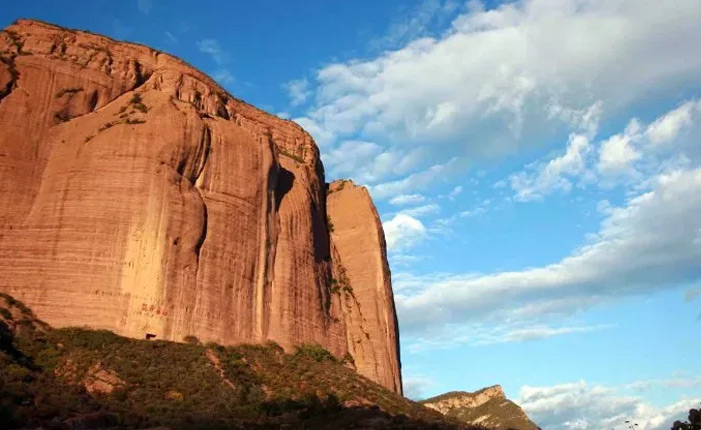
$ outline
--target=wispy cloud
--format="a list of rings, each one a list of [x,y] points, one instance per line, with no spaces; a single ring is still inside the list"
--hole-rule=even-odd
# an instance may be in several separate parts
[[[682,170],[655,176],[651,190],[631,198],[624,206],[611,208],[601,223],[598,233],[592,236],[589,242],[560,261],[546,266],[518,271],[477,276],[470,274],[439,275],[436,279],[425,275],[421,292],[407,294],[399,290],[395,297],[403,331],[409,332],[445,324],[467,322],[491,317],[528,319],[536,315],[567,313],[593,305],[609,298],[644,293],[694,280],[701,276],[701,247],[697,246],[701,238],[701,201],[694,197],[701,193],[701,168],[689,170]]]
[[[308,99],[312,92],[309,86],[309,81],[305,78],[303,79],[293,80],[283,85],[283,87],[287,92],[290,99],[291,106],[297,106],[304,103]]]
[[[398,206],[407,205],[418,204],[422,203],[426,200],[424,196],[420,194],[401,194],[403,195],[396,196],[389,200],[390,204]]]
[[[178,39],[170,32],[169,31],[165,31],[165,33],[164,33],[167,39],[170,43],[176,44],[178,43]]]
[[[408,337],[407,350],[412,353],[442,349],[450,349],[465,345],[473,347],[482,347],[496,344],[530,342],[561,336],[583,334],[616,328],[611,324],[582,325],[570,326],[552,326],[545,324],[536,324],[517,322],[509,324],[487,325],[480,323],[456,324],[450,325],[448,330],[440,330],[432,331],[430,336],[424,337]]]
[[[203,39],[199,41],[198,40],[197,44],[199,51],[209,55],[214,61],[217,65],[222,66],[227,64],[230,59],[229,54],[224,51],[216,39]]]
[[[219,69],[212,72],[212,77],[218,82],[223,85],[231,84],[235,82],[235,78],[229,70],[225,69]]]

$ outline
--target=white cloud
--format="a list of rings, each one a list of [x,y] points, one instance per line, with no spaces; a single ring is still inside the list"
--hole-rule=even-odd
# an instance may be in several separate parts
[[[404,194],[394,197],[389,200],[389,203],[396,206],[408,205],[417,204],[423,203],[425,201],[425,197],[420,194]]]
[[[373,46],[379,48],[394,47],[428,33],[428,27],[432,22],[441,21],[458,9],[458,3],[454,0],[425,0],[417,6],[408,10],[393,22],[386,34],[382,37],[372,42]]]
[[[485,199],[478,205],[471,209],[464,211],[460,212],[460,217],[471,217],[480,215],[486,212],[488,208],[491,204],[491,199]]]
[[[407,349],[411,354],[426,350],[433,351],[440,349],[451,349],[463,345],[478,347],[506,343],[531,342],[558,336],[582,334],[611,329],[615,327],[609,324],[566,326],[555,327],[541,323],[519,322],[513,323],[506,323],[490,326],[479,323],[455,324],[451,325],[449,330],[432,330],[430,336],[413,338],[407,343]],[[411,283],[411,277],[405,281]],[[405,286],[404,291],[409,291]]]
[[[631,390],[640,392],[644,391],[648,391],[655,388],[693,389],[701,388],[701,377],[693,375],[680,375],[669,378],[661,379],[653,379],[636,381],[626,385],[626,388]]]
[[[527,327],[510,330],[501,337],[500,342],[519,342],[543,339],[556,336],[580,333],[586,333],[611,328],[609,325],[582,326],[570,327],[552,327],[545,325],[537,325],[535,326]]]
[[[470,10],[456,18],[449,30],[437,37],[419,37],[397,50],[386,51],[375,58],[330,64],[320,69],[316,77],[315,106],[307,114],[331,134],[340,135],[360,133],[370,136],[382,136],[397,142],[448,142],[458,155],[507,152],[538,139],[522,139],[518,137],[535,136],[553,128],[553,121],[576,127],[585,137],[595,133],[602,110],[613,115],[650,94],[650,88],[664,88],[665,93],[701,82],[697,72],[701,67],[701,57],[695,54],[701,41],[697,27],[701,14],[697,0],[677,0],[673,9],[653,0],[518,0],[488,10],[473,0]]]
[[[425,238],[427,233],[425,227],[421,221],[408,215],[402,214],[397,214],[390,220],[383,223],[383,227],[387,245],[389,251],[399,251],[413,246]]]
[[[410,151],[391,149],[385,149],[376,143],[357,140],[350,140],[342,142],[334,148],[325,148],[322,154],[322,159],[329,172],[330,177],[335,178],[347,176],[352,176],[357,183],[372,184],[394,175],[402,175],[422,161],[422,156],[425,151],[421,148],[416,148]]]
[[[631,164],[641,158],[641,153],[635,149],[631,143],[631,136],[624,134],[617,134],[607,139],[602,142],[599,151],[599,160],[598,167],[599,171],[605,174],[615,174],[631,170]]]
[[[217,65],[222,66],[229,62],[229,57],[228,53],[224,52],[218,41],[214,39],[203,39],[197,42],[198,49],[199,51],[209,55],[214,61]]]
[[[377,184],[368,187],[374,199],[383,200],[395,195],[422,190],[441,177],[448,176],[458,169],[462,165],[460,159],[454,158],[447,162],[442,164],[436,164],[425,170],[411,174],[401,179]]]
[[[440,211],[440,207],[434,203],[428,204],[412,208],[404,209],[398,213],[414,217],[418,217],[416,218],[424,217],[428,215],[434,214]]]
[[[170,43],[176,44],[178,43],[178,39],[170,32],[169,31],[165,31],[165,33],[164,33],[166,37]]]
[[[448,198],[451,200],[453,200],[459,195],[460,195],[463,190],[463,187],[461,186],[457,186],[448,194]]]
[[[627,420],[637,423],[640,430],[668,430],[676,419],[686,419],[688,410],[698,404],[701,398],[691,399],[684,399],[664,407],[656,407],[635,396],[627,395],[619,388],[600,385],[589,385],[584,381],[545,387],[522,386],[520,397],[516,402],[522,406],[526,412],[540,427],[555,430],[574,430],[607,429],[624,430],[628,428]]]
[[[404,396],[410,399],[417,401],[426,398],[426,392],[433,388],[436,384],[432,378],[422,375],[407,374],[403,376],[402,381],[403,382]]]
[[[310,118],[306,117],[299,117],[292,120],[305,129],[314,139],[317,144],[322,147],[327,146],[335,140],[336,136],[324,128],[316,121]]]
[[[436,327],[446,324],[463,323],[491,317],[526,320],[535,316],[570,312],[594,305],[606,299],[648,292],[697,279],[701,276],[701,249],[697,242],[701,237],[701,201],[697,197],[701,192],[701,168],[660,175],[654,179],[652,190],[629,199],[625,206],[610,208],[598,231],[588,243],[558,262],[543,267],[484,275],[460,274],[423,277],[423,289],[419,292],[406,293],[399,291],[395,297],[402,327],[405,332],[419,332],[427,327]]]
[[[305,78],[303,79],[293,80],[283,85],[283,87],[287,92],[290,99],[291,106],[297,106],[304,103],[312,93],[309,87],[309,81]]]
[[[515,193],[515,200],[522,201],[539,200],[557,190],[567,193],[576,185],[583,187],[594,183],[603,188],[609,188],[616,185],[628,185],[634,193],[646,188],[650,177],[668,170],[674,170],[688,165],[692,158],[701,159],[698,140],[701,135],[698,118],[701,113],[701,100],[690,100],[661,115],[646,127],[636,118],[631,119],[623,131],[612,135],[597,144],[589,143],[589,137],[578,134],[571,134],[564,155],[556,157],[546,162],[529,163],[524,170],[509,176],[508,182]],[[494,184],[497,188],[507,186],[507,181],[503,180]]]
[[[584,134],[590,139],[596,136],[598,132],[599,124],[603,111],[603,104],[600,100],[585,109],[574,109],[565,107],[553,102],[549,107],[548,118],[558,118],[569,124],[573,128]]]
[[[219,83],[223,85],[231,84],[235,82],[235,78],[232,73],[228,70],[224,69],[217,69],[212,74],[212,78]]]
[[[560,190],[568,193],[572,187],[572,183],[568,177],[575,177],[583,173],[586,167],[586,157],[591,148],[588,138],[584,135],[570,134],[565,154],[552,159],[544,165],[532,165],[529,170],[514,174],[509,177],[511,186],[515,193],[516,200],[527,201],[540,199],[545,195],[549,194],[555,190]]]
[[[651,142],[656,145],[664,144],[676,140],[679,135],[686,128],[691,125],[693,117],[701,112],[701,100],[695,101],[688,101],[677,108],[671,111],[659,118],[649,125],[646,131],[646,135]]]

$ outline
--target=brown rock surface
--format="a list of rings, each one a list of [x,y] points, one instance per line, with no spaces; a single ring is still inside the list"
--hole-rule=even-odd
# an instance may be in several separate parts
[[[273,340],[289,350],[295,344],[317,342],[339,357],[350,351],[361,374],[401,392],[395,316],[381,227],[369,196],[357,201],[355,193],[334,195],[329,209],[339,224],[333,256],[347,261],[349,278],[357,285],[355,311],[349,312],[340,295],[332,293],[332,280],[341,265],[333,259],[326,222],[326,192],[319,152],[311,137],[299,125],[272,116],[230,96],[208,77],[178,59],[149,48],[35,21],[19,20],[0,34],[0,288],[30,305],[40,318],[55,326],[86,325],[141,339],[149,333],[160,339],[180,340],[189,335],[224,344]],[[363,232],[371,235],[354,246],[346,236],[346,210],[358,211],[358,217],[370,223]],[[364,275],[354,256],[360,249],[376,258]]]
[[[451,392],[425,400],[420,403],[449,417],[455,418],[471,425],[477,425],[496,430],[539,430],[538,426],[530,420],[523,410],[516,404],[506,398],[500,385],[496,385],[472,393],[468,392]]]
[[[345,316],[349,349],[355,360],[355,364],[359,372],[398,392],[402,391],[398,342],[399,336],[384,236],[380,219],[366,188],[354,185],[352,181],[340,180],[330,184],[327,203],[334,264],[335,286],[343,300],[342,308]],[[392,363],[388,367],[380,363]]]

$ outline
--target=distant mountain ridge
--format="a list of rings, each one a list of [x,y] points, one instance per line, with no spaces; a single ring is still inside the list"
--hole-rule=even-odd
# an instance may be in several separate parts
[[[516,404],[506,398],[501,386],[497,385],[472,392],[463,392],[457,391],[447,393],[419,402],[425,406],[438,411],[447,416],[472,425],[478,425],[497,430],[539,430],[538,426],[532,422],[522,409]]]

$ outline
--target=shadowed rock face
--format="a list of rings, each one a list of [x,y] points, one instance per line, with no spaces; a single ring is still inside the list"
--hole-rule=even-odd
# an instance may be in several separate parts
[[[516,404],[506,398],[501,387],[497,385],[471,393],[467,392],[452,392],[422,401],[423,405],[438,411],[449,417],[455,418],[463,422],[473,425],[478,425],[497,430],[539,430],[538,426],[530,420],[523,410]]]
[[[381,226],[370,197],[344,205],[342,194],[337,197],[339,226],[349,211],[361,213],[369,239],[353,247],[340,229],[331,246],[326,217],[326,187],[318,149],[311,137],[296,124],[274,117],[230,96],[211,79],[180,60],[149,48],[23,19],[0,32],[0,289],[31,305],[39,317],[55,326],[86,325],[141,339],[148,335],[180,341],[187,335],[224,344],[273,340],[289,350],[295,344],[317,342],[338,356],[351,353],[361,374],[401,393],[395,316]],[[370,253],[378,259],[368,275],[349,269],[349,277],[360,279],[353,313],[333,287],[342,259],[352,266],[356,252]]]

